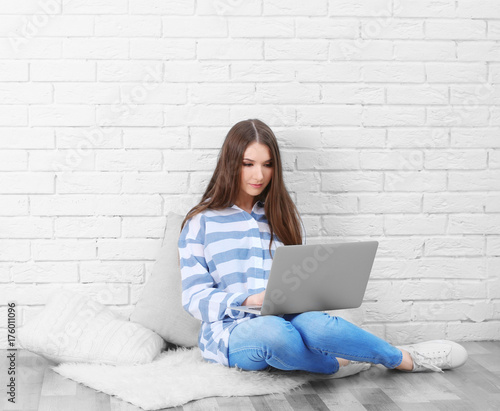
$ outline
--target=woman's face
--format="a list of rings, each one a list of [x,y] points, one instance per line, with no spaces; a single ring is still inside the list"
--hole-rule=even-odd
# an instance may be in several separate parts
[[[240,198],[245,198],[254,197],[260,194],[267,186],[271,180],[273,171],[273,166],[271,154],[268,146],[257,142],[253,142],[248,146],[244,153],[243,157],[240,184]]]

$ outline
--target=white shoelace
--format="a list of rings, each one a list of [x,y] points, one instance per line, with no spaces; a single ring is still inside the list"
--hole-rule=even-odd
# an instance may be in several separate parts
[[[420,368],[426,368],[433,371],[443,373],[443,370],[436,365],[437,362],[441,362],[442,357],[430,357],[423,355],[425,354],[420,353],[415,350],[410,350],[410,354],[414,363],[414,370]]]

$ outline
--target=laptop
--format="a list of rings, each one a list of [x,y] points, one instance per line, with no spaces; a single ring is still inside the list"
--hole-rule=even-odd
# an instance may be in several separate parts
[[[233,310],[247,312],[258,315],[277,315],[299,313],[310,311],[324,311],[353,308],[361,306],[378,245],[378,241],[364,241],[347,243],[281,246],[276,249],[262,306],[244,306],[232,307]]]

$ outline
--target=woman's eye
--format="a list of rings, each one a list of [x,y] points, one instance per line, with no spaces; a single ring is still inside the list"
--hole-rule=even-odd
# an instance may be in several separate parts
[[[264,166],[271,168],[272,166],[272,164],[267,164]]]
[[[250,166],[253,164],[249,163],[243,163],[244,166]]]

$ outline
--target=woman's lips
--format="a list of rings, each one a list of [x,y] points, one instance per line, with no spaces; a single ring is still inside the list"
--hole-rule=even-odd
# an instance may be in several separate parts
[[[261,184],[249,184],[253,187],[255,188],[259,188],[263,185]]]

